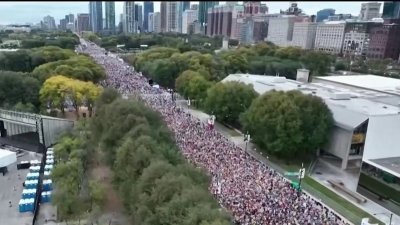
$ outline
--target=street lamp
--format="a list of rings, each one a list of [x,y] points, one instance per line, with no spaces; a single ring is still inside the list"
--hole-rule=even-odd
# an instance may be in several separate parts
[[[392,221],[393,213],[390,213],[390,217],[388,218],[390,218],[389,225],[392,225]],[[375,213],[372,215],[382,215],[382,214],[387,216],[389,213]]]

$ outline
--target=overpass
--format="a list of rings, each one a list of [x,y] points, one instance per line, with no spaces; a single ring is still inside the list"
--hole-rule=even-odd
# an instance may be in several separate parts
[[[30,151],[42,153],[45,147],[48,147],[56,143],[56,139],[60,133],[73,127],[74,122],[69,120],[57,118],[36,114],[13,111],[0,109],[0,145],[9,145]]]

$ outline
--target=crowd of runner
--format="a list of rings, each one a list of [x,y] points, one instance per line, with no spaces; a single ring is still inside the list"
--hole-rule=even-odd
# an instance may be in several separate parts
[[[337,216],[305,193],[300,193],[291,187],[290,182],[272,169],[255,159],[239,147],[215,130],[209,129],[205,123],[192,116],[183,108],[176,105],[168,91],[151,87],[147,79],[140,72],[135,72],[133,68],[114,55],[106,53],[104,49],[92,44],[86,44],[78,50],[90,54],[98,64],[103,65],[107,74],[107,78],[101,85],[115,88],[123,95],[136,95],[152,108],[161,113],[169,128],[174,132],[177,144],[185,158],[194,165],[204,168],[212,178],[209,187],[210,192],[214,195],[221,205],[231,212],[237,224],[250,225],[341,225],[347,224]]]

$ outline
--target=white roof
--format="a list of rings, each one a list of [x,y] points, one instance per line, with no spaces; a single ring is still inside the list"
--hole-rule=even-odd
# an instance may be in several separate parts
[[[386,77],[374,75],[352,75],[348,76],[334,76],[318,77],[318,79],[323,80],[339,83],[341,84],[353,86],[361,88],[384,92],[400,95],[400,79]]]
[[[3,149],[0,149],[0,158],[2,158],[6,156],[13,155],[17,154],[14,152]]]
[[[239,74],[231,74],[221,82],[234,81],[238,81],[247,84],[252,84],[256,92],[260,94],[273,90],[282,91],[298,90],[306,94],[313,94],[323,99],[332,112],[337,126],[347,129],[353,129],[369,118],[369,116],[375,116],[398,115],[400,111],[398,107],[375,101],[369,97],[375,93],[378,97],[380,93],[369,91],[367,93],[363,91],[356,91],[331,85],[320,83],[304,83],[287,79],[284,77],[269,76],[263,75]],[[331,99],[332,93],[346,93],[353,97],[347,100],[337,100]]]

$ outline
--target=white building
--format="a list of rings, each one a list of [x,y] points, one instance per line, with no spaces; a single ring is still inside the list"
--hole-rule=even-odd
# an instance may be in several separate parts
[[[320,51],[332,54],[341,54],[344,39],[344,35],[345,31],[346,23],[345,21],[331,21],[333,22],[320,23],[317,25],[314,49]]]
[[[281,47],[287,47],[292,40],[293,34],[293,29],[296,18],[296,16],[292,15],[286,15],[278,17],[269,19],[268,33],[267,40]]]
[[[56,29],[56,26],[54,17],[52,17],[48,15],[49,16],[44,17],[43,20],[43,26],[44,26],[43,28],[45,29],[52,30]]]
[[[237,40],[240,38],[241,34],[241,24],[237,21],[244,17],[244,6],[242,5],[234,5],[232,1],[232,5],[233,9],[232,11],[231,30],[231,34],[230,38],[233,39]],[[224,11],[226,10],[224,6]],[[229,7],[230,6],[226,7],[229,8]],[[229,26],[228,24],[227,26]]]
[[[75,32],[75,24],[71,22],[72,23],[68,23],[66,26],[67,31],[68,30],[72,30],[70,31]]]
[[[0,28],[1,31],[12,31],[16,33],[19,32],[28,32],[28,34],[31,30],[31,26],[29,25],[7,25],[9,26],[4,26]]]
[[[359,20],[370,20],[374,18],[380,18],[380,11],[381,3],[375,2],[370,2],[366,3],[362,3],[361,5],[361,8],[359,16]]]
[[[187,34],[188,32],[188,28],[189,24],[194,22],[194,21],[198,20],[198,10],[186,10],[183,12],[182,19],[182,33]]]
[[[317,23],[309,22],[296,22],[295,24],[294,22],[292,42],[288,43],[292,46],[294,46],[299,47],[303,49],[313,49],[314,47],[315,38],[316,34],[317,27]]]
[[[169,1],[167,2],[166,3],[166,32],[177,32],[179,31],[178,26],[178,12],[177,14],[178,6],[178,2],[175,2]]]
[[[159,12],[154,12],[153,15],[153,32],[158,33],[162,32],[161,31],[161,13]]]
[[[137,23],[135,20],[135,5],[133,1],[125,1],[123,5],[123,31],[125,34],[132,33],[137,33]]]

